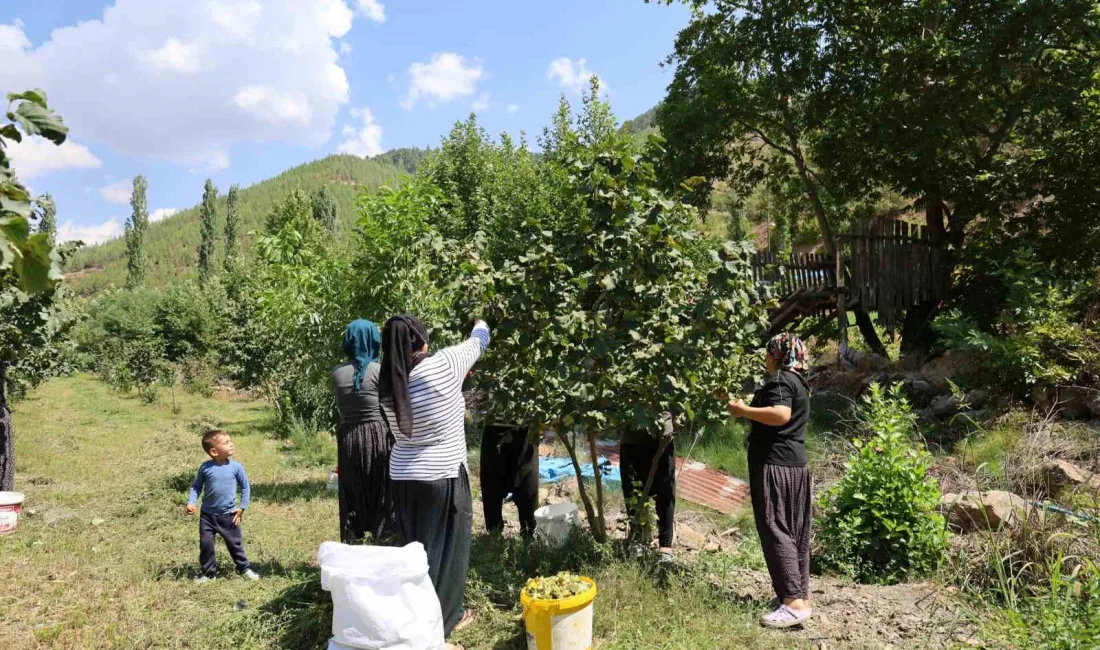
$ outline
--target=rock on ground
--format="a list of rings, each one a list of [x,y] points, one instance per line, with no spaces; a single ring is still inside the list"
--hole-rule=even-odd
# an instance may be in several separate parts
[[[1043,513],[1018,495],[1003,491],[994,491],[982,492],[972,491],[959,494],[951,493],[944,494],[941,499],[940,510],[948,519],[949,524],[955,529],[965,533],[983,530],[997,530],[1003,528],[1014,528],[1031,517],[1040,517]]]

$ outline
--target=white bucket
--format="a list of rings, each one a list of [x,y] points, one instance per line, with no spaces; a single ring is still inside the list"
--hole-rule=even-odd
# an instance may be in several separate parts
[[[536,534],[549,545],[555,547],[560,546],[567,541],[574,527],[580,525],[580,514],[577,506],[570,501],[538,508],[534,514],[536,525]]]
[[[7,535],[15,532],[18,524],[18,517],[21,510],[26,495],[16,492],[0,492],[0,535]]]

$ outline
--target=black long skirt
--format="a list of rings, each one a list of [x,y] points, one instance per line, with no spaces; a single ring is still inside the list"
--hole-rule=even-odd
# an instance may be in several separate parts
[[[461,466],[457,478],[428,481],[393,481],[397,524],[403,543],[419,542],[424,545],[429,565],[429,575],[434,586],[442,608],[445,636],[449,636],[464,615],[464,597],[469,563],[472,529],[472,501],[469,478],[466,467]]]
[[[341,424],[337,430],[339,485],[339,502],[341,539],[345,544],[361,541],[368,533],[374,542],[394,533],[394,515],[389,466],[392,441],[386,425],[378,421]]]

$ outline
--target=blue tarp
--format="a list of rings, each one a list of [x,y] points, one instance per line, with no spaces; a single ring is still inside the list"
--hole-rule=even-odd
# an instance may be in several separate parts
[[[539,470],[540,482],[547,483],[554,483],[566,478],[575,477],[575,471],[570,458],[546,457],[539,457]],[[607,458],[599,456],[597,463],[604,481],[621,482],[621,476],[619,467],[613,466]],[[592,463],[581,465],[582,476],[589,477],[594,477]]]

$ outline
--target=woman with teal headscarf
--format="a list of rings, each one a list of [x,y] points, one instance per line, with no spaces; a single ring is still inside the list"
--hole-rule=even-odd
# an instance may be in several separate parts
[[[358,319],[348,324],[343,337],[343,350],[349,360],[333,369],[331,379],[340,420],[337,431],[340,523],[341,540],[347,543],[361,540],[368,532],[374,540],[387,536],[394,531],[392,496],[389,468],[393,439],[379,406],[378,387],[382,338],[379,328],[370,320]]]

